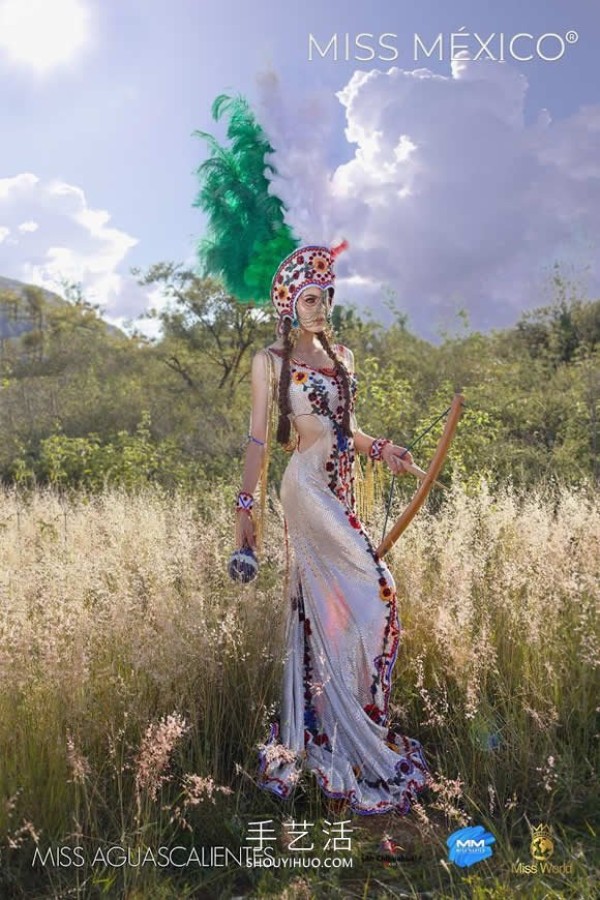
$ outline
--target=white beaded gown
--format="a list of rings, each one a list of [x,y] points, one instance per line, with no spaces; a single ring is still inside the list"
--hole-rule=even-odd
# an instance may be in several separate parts
[[[412,801],[428,782],[429,774],[421,743],[390,728],[388,710],[392,672],[398,652],[401,630],[394,579],[384,562],[380,560],[357,515],[354,491],[354,443],[340,430],[343,414],[342,383],[333,369],[315,369],[292,358],[290,389],[291,416],[314,415],[321,422],[322,434],[304,450],[295,450],[285,471],[280,492],[287,532],[289,584],[286,612],[284,674],[277,718],[271,722],[267,741],[259,746],[258,785],[284,799],[290,796],[303,770],[312,772],[326,797],[346,800],[351,811],[364,815],[390,812],[409,813]],[[352,410],[356,393],[356,376],[351,374]]]

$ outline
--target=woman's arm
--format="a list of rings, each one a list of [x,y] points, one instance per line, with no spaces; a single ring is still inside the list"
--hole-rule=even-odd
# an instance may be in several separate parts
[[[361,453],[368,455],[370,449],[375,440],[375,438],[359,429],[354,432],[354,443],[357,450]]]
[[[246,448],[243,477],[240,491],[253,496],[256,489],[261,470],[267,431],[268,393],[269,387],[266,351],[262,350],[257,352],[253,358],[251,375],[252,381],[252,408],[250,434],[254,440],[250,439]],[[256,545],[252,512],[241,509],[236,509],[236,545],[240,548],[245,542],[254,549]]]
[[[407,470],[409,465],[415,464],[411,453],[401,446],[390,442],[383,447],[381,458],[388,466],[394,474],[404,474]],[[354,442],[356,449],[368,456],[372,445],[376,439],[359,430],[354,432]]]

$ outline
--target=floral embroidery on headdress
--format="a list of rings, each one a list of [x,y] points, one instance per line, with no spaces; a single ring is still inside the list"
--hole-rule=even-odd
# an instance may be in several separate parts
[[[286,257],[280,264],[273,278],[271,290],[271,298],[279,316],[279,331],[286,317],[292,319],[296,318],[296,302],[300,293],[308,287],[317,287],[324,290],[334,287],[335,277],[333,266],[336,256],[349,246],[346,240],[334,248],[315,245],[309,245],[298,248]]]

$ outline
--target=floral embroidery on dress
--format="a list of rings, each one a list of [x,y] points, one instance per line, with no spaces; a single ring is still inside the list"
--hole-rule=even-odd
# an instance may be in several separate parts
[[[355,812],[367,815],[394,809],[403,815],[410,810],[412,798],[427,785],[427,769],[420,743],[388,725],[392,672],[397,656],[401,631],[395,586],[387,566],[380,560],[357,512],[354,488],[355,440],[343,433],[344,402],[342,380],[333,367],[317,369],[292,359],[290,363],[290,401],[294,415],[320,415],[329,422],[315,454],[295,454],[285,497],[282,484],[286,529],[291,522],[294,552],[301,564],[295,570],[291,597],[287,687],[279,720],[271,726],[268,742],[260,747],[259,786],[286,797],[290,794],[305,759],[327,797],[346,798]],[[356,692],[350,700],[350,655],[333,656],[328,641],[344,640],[344,634],[362,636],[352,653],[362,653],[369,647],[361,668],[358,709],[365,713],[361,722],[356,715]],[[342,575],[346,562],[327,552],[331,528],[342,529],[353,576]],[[373,625],[366,630],[353,631],[351,609],[357,611],[367,604]],[[372,724],[382,728],[381,745],[387,756],[377,749],[377,767],[372,757]],[[353,373],[350,378],[350,413],[354,412],[358,380]],[[311,516],[320,509],[327,509],[327,518],[311,521]],[[306,530],[313,539],[312,550],[304,549]],[[370,751],[360,753],[363,738]],[[320,565],[327,565],[327,574],[320,575]],[[354,588],[354,579],[360,578],[361,589]],[[314,538],[315,521],[331,524],[319,524]],[[286,738],[290,746],[279,743]],[[347,585],[342,593],[339,584]]]
[[[326,379],[320,372],[326,371],[311,369],[310,373],[305,372],[306,367],[296,363],[291,370],[291,378],[294,384],[303,386],[314,414],[325,416],[331,420],[335,437],[325,468],[329,476],[328,483],[331,490],[354,516],[353,522],[358,522],[356,515],[356,500],[354,490],[354,476],[355,452],[353,439],[344,434],[342,427],[344,410],[341,380],[332,368],[333,374],[329,378],[337,389],[338,401],[333,411],[328,400],[329,392]],[[357,384],[356,376],[353,372],[350,376],[350,413],[354,412]],[[353,524],[357,529],[361,525]]]

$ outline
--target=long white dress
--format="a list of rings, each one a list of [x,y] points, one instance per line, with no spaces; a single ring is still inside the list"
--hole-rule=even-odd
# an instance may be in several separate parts
[[[283,685],[277,718],[271,723],[267,741],[259,746],[258,785],[285,799],[290,795],[304,769],[313,773],[326,797],[346,799],[352,812],[365,815],[395,811],[403,815],[409,812],[412,799],[428,784],[429,774],[421,743],[390,728],[388,710],[392,672],[398,652],[401,629],[394,578],[380,559],[357,515],[354,492],[354,444],[340,430],[343,413],[342,386],[333,369],[316,369],[292,359],[290,393],[292,416],[313,415],[321,422],[322,433],[306,450],[295,450],[285,471],[280,492],[287,532],[289,579]],[[352,405],[356,394],[356,377],[352,375]]]

